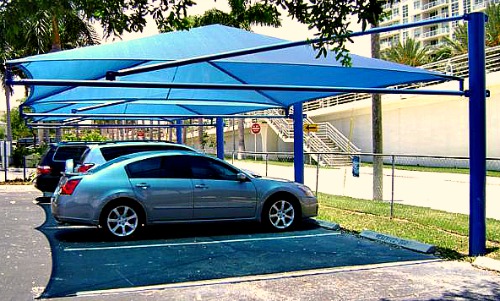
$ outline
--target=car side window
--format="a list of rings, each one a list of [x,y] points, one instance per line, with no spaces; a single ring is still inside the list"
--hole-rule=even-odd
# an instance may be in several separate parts
[[[228,180],[237,180],[237,170],[233,169],[226,165],[210,158],[200,157],[191,157],[191,166],[192,170],[193,178],[200,179]]]
[[[190,166],[189,158],[186,156],[167,156],[163,158],[162,164],[163,178],[191,178],[192,176]]]
[[[129,176],[129,178],[162,178],[162,157],[153,157],[155,158],[150,158],[132,163],[127,165],[126,169]]]

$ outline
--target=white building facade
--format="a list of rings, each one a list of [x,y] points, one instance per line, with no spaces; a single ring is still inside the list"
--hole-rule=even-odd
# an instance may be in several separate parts
[[[426,20],[450,17],[462,15],[471,12],[484,10],[489,3],[499,3],[500,0],[395,0],[392,4],[388,3],[384,5],[384,10],[387,15],[379,25],[382,27],[400,24],[412,23]],[[403,43],[406,39],[410,38],[421,43],[422,46],[437,47],[443,44],[445,37],[453,39],[453,30],[460,22],[450,22],[437,24],[433,24],[421,27],[389,32],[381,33],[380,38],[382,50],[390,47],[399,41]]]

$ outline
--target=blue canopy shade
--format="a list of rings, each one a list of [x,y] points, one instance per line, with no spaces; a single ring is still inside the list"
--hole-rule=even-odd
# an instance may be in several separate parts
[[[321,87],[380,88],[409,83],[448,80],[448,75],[351,54],[352,67],[345,67],[335,60],[335,55],[316,58],[317,53],[310,45],[288,48],[207,61],[117,77],[116,81],[143,83],[159,83],[245,85],[261,85]],[[341,92],[319,91],[258,90],[174,88],[170,87],[152,88],[95,87],[91,86],[38,86],[31,86],[30,95],[23,105],[31,108],[32,112],[58,114],[122,114],[143,114],[146,120],[150,114],[170,116],[202,116],[229,115],[270,108],[288,108],[297,103],[335,95]],[[29,79],[59,80],[94,80],[105,81],[107,72],[210,55],[283,43],[287,41],[221,25],[212,25],[185,31],[172,32],[139,39],[46,54],[8,61],[8,66],[21,68]],[[69,117],[43,117],[36,120],[61,120]]]

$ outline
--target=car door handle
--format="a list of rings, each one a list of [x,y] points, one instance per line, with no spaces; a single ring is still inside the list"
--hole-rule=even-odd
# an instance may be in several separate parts
[[[146,183],[140,183],[135,185],[136,187],[144,189],[144,190],[150,187],[150,185]]]
[[[209,187],[204,184],[197,184],[196,183],[195,188],[202,189],[209,189],[207,188]]]

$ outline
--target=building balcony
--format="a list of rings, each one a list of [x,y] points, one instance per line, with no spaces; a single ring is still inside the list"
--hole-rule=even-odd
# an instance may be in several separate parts
[[[383,32],[380,33],[380,38],[385,38],[387,39],[394,36],[398,36],[400,33],[399,31],[395,30],[391,31]]]
[[[436,1],[431,1],[426,4],[422,5],[421,10],[424,11],[431,10],[442,7],[446,7],[449,3],[449,0],[434,0]]]
[[[428,16],[424,16],[423,15],[422,20],[427,20],[440,19],[447,18],[448,16],[448,14],[438,14],[436,15]]]
[[[450,28],[446,27],[441,27],[443,28],[440,28],[432,30],[422,32],[419,38],[420,40],[425,41],[423,40],[434,39],[439,38],[444,36],[448,36],[450,32]]]

